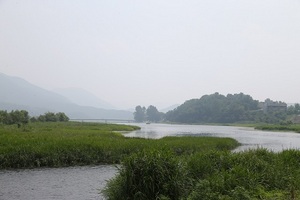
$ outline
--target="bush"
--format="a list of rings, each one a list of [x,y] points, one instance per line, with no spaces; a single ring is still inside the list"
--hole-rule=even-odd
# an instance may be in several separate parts
[[[178,200],[184,193],[188,184],[188,180],[186,174],[186,168],[172,152],[166,151],[149,150],[134,154],[124,159],[122,166],[119,170],[119,174],[113,179],[109,181],[103,192],[106,197],[111,200],[128,199],[150,200],[157,199],[167,199]]]

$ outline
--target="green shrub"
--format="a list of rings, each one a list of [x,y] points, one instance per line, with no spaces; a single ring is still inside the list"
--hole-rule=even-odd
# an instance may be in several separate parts
[[[188,184],[188,180],[186,174],[186,167],[172,152],[168,151],[147,150],[139,153],[133,154],[125,159],[124,160],[117,176],[108,182],[107,186],[103,192],[106,197],[111,200],[128,199],[150,200],[157,199],[164,199],[177,200],[184,194]]]

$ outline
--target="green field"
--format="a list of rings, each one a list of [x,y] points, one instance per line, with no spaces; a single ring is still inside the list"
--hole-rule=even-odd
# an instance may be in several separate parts
[[[30,123],[29,125],[19,128],[15,125],[0,125],[0,169],[19,168],[52,167],[83,165],[108,164],[119,163],[122,158],[133,153],[141,151],[145,149],[170,150],[177,155],[187,155],[198,152],[205,151],[212,149],[226,150],[235,148],[239,145],[237,141],[229,138],[193,137],[168,137],[156,140],[152,139],[132,138],[126,138],[119,132],[139,129],[139,127],[133,126],[93,123],[69,122],[45,122],[43,123]]]

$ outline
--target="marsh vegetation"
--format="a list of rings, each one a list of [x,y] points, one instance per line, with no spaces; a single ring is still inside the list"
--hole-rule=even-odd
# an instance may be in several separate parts
[[[166,137],[159,140],[138,138],[126,138],[119,131],[132,131],[140,128],[136,126],[92,123],[72,122],[36,122],[27,125],[20,129],[15,125],[0,125],[0,169],[15,168],[53,167],[99,164],[110,164],[119,163],[122,158],[136,152],[142,151],[146,149],[170,150],[177,155],[187,155],[201,151],[205,151],[212,148],[221,149],[232,149],[238,146],[238,142],[233,139],[226,138],[196,137]]]
[[[257,125],[256,124],[255,129],[263,130],[274,131],[288,131],[300,133],[300,124],[262,124],[261,125]]]
[[[184,157],[178,157],[172,152],[168,151],[146,150],[142,152],[135,153],[124,159],[118,175],[109,181],[107,187],[102,191],[109,200],[126,199],[153,200],[151,199],[177,200],[181,199],[194,200],[202,199],[205,200],[238,200],[269,199],[292,200],[299,199],[300,179],[300,151],[294,150],[286,150],[277,154],[264,149],[258,149],[245,152],[233,153],[229,151],[219,151],[215,150],[200,152]]]
[[[107,199],[149,199],[186,199],[190,200],[199,199],[271,199],[299,199],[300,183],[300,150],[285,150],[277,153],[264,149],[251,150],[243,152],[235,152],[229,151],[240,145],[237,141],[229,138],[197,137],[188,136],[182,137],[166,137],[158,139],[129,138],[120,133],[124,131],[132,131],[140,128],[136,126],[74,122],[35,122],[19,128],[15,125],[0,125],[0,169],[21,168],[54,167],[105,164],[120,164],[117,175],[109,181],[103,192]]]

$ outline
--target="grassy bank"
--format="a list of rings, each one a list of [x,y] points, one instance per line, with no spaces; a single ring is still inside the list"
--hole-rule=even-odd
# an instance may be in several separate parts
[[[263,130],[278,131],[288,131],[300,133],[300,124],[281,125],[279,124],[264,124],[266,125],[261,125],[255,126],[255,129]]]
[[[138,129],[138,127],[132,126],[92,123],[71,122],[63,123],[53,123],[32,123],[25,127],[19,128],[16,126],[0,125],[0,169],[17,168],[52,167],[98,164],[106,164],[119,163],[122,158],[130,154],[148,149],[170,150],[177,155],[186,155],[211,149],[217,149],[221,150],[228,149],[233,149],[239,145],[235,140],[227,138],[193,137],[168,137],[156,140],[137,138],[127,138],[115,131],[130,131]]]
[[[263,149],[258,149],[245,152],[235,153],[227,151],[217,151],[199,152],[190,156],[182,157],[175,157],[173,152],[165,151],[150,150],[131,155],[123,160],[119,173],[116,177],[109,181],[107,186],[103,192],[108,200],[127,199],[152,200],[152,199],[175,200],[196,200],[200,199],[205,200],[257,200],[261,199],[268,200],[291,200],[300,199],[300,151],[292,150],[288,150],[278,153],[270,152]]]
[[[300,133],[300,124],[275,124],[257,123],[229,123],[227,124],[208,124],[206,125],[224,126],[229,126],[246,127],[251,127],[260,130],[272,131],[276,131],[293,132]]]

